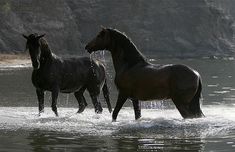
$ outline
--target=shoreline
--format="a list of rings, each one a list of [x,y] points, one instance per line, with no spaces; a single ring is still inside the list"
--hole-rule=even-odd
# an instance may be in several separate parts
[[[31,65],[30,57],[28,55],[24,54],[0,54],[0,67],[4,68],[11,67],[27,67]]]

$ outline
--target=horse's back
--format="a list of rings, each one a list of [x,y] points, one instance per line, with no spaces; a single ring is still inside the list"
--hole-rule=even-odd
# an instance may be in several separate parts
[[[65,57],[67,58],[62,58],[62,63],[63,61],[64,66],[76,66],[77,68],[82,67],[87,67],[91,66],[91,62],[90,58],[86,57]]]
[[[59,60],[55,60],[53,65],[50,65],[54,67],[51,69],[57,69],[58,77],[59,82],[58,83],[62,92],[67,93],[74,92],[87,84],[91,78],[91,70],[93,62],[89,57],[65,57],[67,58],[62,58]]]
[[[88,88],[89,86],[94,87],[94,85],[100,86],[100,84],[103,84],[105,79],[105,67],[99,60],[88,58],[90,57],[76,57],[74,58],[65,59],[64,61],[66,63],[67,61],[68,66],[72,67],[70,70],[71,72],[72,70],[81,82],[82,83],[87,83],[85,84]]]

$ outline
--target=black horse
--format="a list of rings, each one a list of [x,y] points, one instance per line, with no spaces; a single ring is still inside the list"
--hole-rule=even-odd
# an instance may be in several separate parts
[[[78,102],[79,106],[78,114],[79,113],[83,112],[87,104],[85,99],[83,95],[84,91],[87,89],[91,97],[96,113],[101,113],[102,109],[101,105],[97,98],[100,93],[101,89],[102,89],[110,114],[112,110],[109,97],[109,93],[106,81],[105,72],[105,68],[103,64],[96,60],[92,60],[88,57],[72,58],[61,58],[52,53],[45,39],[41,38],[45,35],[31,34],[28,36],[23,35],[23,37],[27,39],[26,49],[29,49],[29,53],[31,58],[33,68],[32,79],[32,84],[36,87],[36,91],[38,99],[39,107],[39,115],[44,109],[44,91],[51,91],[52,99],[52,103],[51,107],[57,117],[58,116],[57,107],[57,98],[59,92],[66,93],[70,93],[74,92],[74,94]]]
[[[116,120],[118,113],[122,107],[125,102],[128,98],[132,100],[136,119],[141,118],[141,109],[139,100],[170,99],[172,99],[183,118],[196,118],[204,116],[200,108],[200,99],[202,87],[201,80],[199,73],[187,66],[183,65],[176,64],[162,65],[156,65],[149,63],[145,57],[139,51],[131,40],[124,34],[117,30],[108,28],[103,28],[99,33],[92,41],[87,44],[85,48],[90,53],[100,50],[109,50],[111,53],[116,74],[115,75],[115,83],[119,91],[117,102],[112,117],[114,122]]]

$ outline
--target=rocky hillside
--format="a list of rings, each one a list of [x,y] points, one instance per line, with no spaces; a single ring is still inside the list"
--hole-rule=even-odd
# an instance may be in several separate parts
[[[33,32],[46,33],[46,37],[51,47],[55,53],[64,54],[85,54],[84,45],[92,38],[93,38],[100,29],[100,25],[116,28],[126,33],[134,42],[140,50],[146,54],[156,54],[162,56],[192,56],[231,55],[234,51],[233,47],[235,43],[233,36],[234,32],[233,14],[223,10],[235,6],[230,4],[235,2],[231,0],[228,0],[224,3],[218,0],[147,0],[149,1],[141,0],[45,0],[0,0],[0,52],[4,52],[23,51],[25,47],[25,41],[20,34],[29,34]],[[224,7],[219,7],[221,5]]]

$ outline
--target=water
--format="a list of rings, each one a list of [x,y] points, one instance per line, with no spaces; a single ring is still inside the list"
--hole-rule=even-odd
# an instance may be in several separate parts
[[[198,119],[184,120],[174,106],[171,101],[147,102],[142,102],[142,118],[136,122],[134,119],[134,113],[130,101],[126,102],[125,107],[121,109],[117,122],[111,122],[111,115],[106,108],[104,109],[103,114],[95,114],[89,95],[86,92],[85,97],[89,105],[82,114],[76,114],[78,105],[76,99],[71,95],[60,94],[58,101],[58,111],[60,116],[56,118],[49,107],[51,102],[50,93],[46,93],[45,100],[46,105],[45,112],[39,118],[38,114],[37,101],[35,90],[31,83],[31,67],[0,67],[0,144],[0,151],[102,151],[107,151],[111,152],[124,151],[214,151],[235,151],[235,78],[235,64],[233,58],[213,59],[206,58],[198,59],[157,59],[152,56],[151,62],[163,64],[168,63],[181,63],[189,65],[200,72],[203,82],[203,102],[202,109],[206,117]],[[106,58],[105,64],[107,69],[108,83],[110,89],[112,106],[115,106],[117,91],[113,83],[114,72],[110,58]],[[106,106],[102,94],[99,99],[102,103],[104,107]]]

